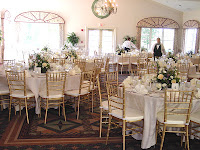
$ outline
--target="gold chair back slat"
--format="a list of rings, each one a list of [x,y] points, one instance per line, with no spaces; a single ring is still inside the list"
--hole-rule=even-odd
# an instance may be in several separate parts
[[[189,121],[191,108],[193,96],[193,91],[180,91],[170,90],[166,90],[165,93],[165,99],[164,108],[165,106],[164,113],[164,122],[167,122],[167,119],[169,115],[173,115],[184,116],[186,117],[186,121],[185,119],[186,124],[189,124]]]
[[[74,61],[75,67],[77,65],[83,73],[84,71],[85,73],[86,63],[86,59],[75,59]]]
[[[119,84],[118,77],[118,71],[113,71],[115,72],[107,72],[106,78],[106,82],[111,83],[117,84],[118,85]]]
[[[56,91],[61,91],[56,94],[64,95],[65,86],[66,76],[66,72],[47,72],[46,75],[46,81],[47,95],[48,97]]]
[[[6,70],[6,74],[9,87],[10,94],[13,95],[11,94],[15,91],[22,91],[24,92],[24,96],[28,96],[26,94],[26,76],[25,71],[21,72],[7,71]]]
[[[58,63],[63,66],[66,62],[66,59],[64,58],[53,58],[53,63]]]

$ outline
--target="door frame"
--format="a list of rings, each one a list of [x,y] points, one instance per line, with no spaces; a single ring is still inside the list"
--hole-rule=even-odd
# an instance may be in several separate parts
[[[86,33],[85,31],[85,49],[87,52],[87,56],[89,53],[88,45],[89,39],[89,31],[90,29],[95,30],[113,30],[114,35],[113,36],[113,52],[115,52],[116,48],[116,39],[117,41],[116,37],[116,33],[117,35],[116,30],[117,30],[116,27],[87,27],[86,25],[85,29]]]

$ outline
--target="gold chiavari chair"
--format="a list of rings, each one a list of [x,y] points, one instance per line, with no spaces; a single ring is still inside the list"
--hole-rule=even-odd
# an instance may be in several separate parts
[[[79,89],[75,90],[65,91],[65,95],[68,96],[75,97],[73,98],[78,98],[78,102],[76,103],[75,101],[75,110],[77,106],[78,107],[77,116],[77,120],[79,119],[80,105],[81,102],[85,102],[89,103],[89,97],[91,85],[93,73],[93,71],[89,71],[87,72],[82,72],[81,75],[80,80],[80,84]]]
[[[14,66],[15,64],[15,60],[3,60],[3,65],[5,66],[9,66],[7,65],[11,66]]]
[[[28,90],[26,86],[26,75],[25,71],[21,72],[7,71],[6,74],[9,87],[10,96],[9,113],[9,119],[10,121],[11,111],[11,107],[13,103],[15,107],[18,106],[19,106],[20,116],[21,114],[21,109],[24,105],[25,106],[27,119],[27,123],[29,124],[28,111],[28,106],[32,106],[32,104],[35,104],[35,98],[32,102],[31,99],[36,97],[35,96],[32,92],[33,91]],[[16,113],[16,108],[15,110],[15,115]]]
[[[200,138],[200,111],[198,111],[196,112],[191,114],[190,117],[190,123],[191,121],[190,127],[191,125],[191,131],[190,135],[192,135],[197,138]]]
[[[106,79],[106,83],[107,81],[110,85],[111,83],[114,84],[119,85],[119,78],[118,71],[113,71],[115,72],[107,72]]]
[[[124,54],[123,53],[121,57],[119,57],[118,64],[118,69],[120,67],[121,73],[122,75],[123,69],[124,68],[126,67],[127,71],[130,71],[130,55]]]
[[[145,74],[148,74],[148,71],[145,67],[145,69],[139,65],[137,65],[137,68],[131,69],[131,74],[135,76],[138,76],[140,80]]]
[[[156,62],[152,61],[154,62],[148,62],[147,69],[147,73],[150,74],[156,74],[157,72],[157,66]]]
[[[105,87],[106,81],[106,73],[109,72],[109,62],[110,58],[108,57],[107,56],[106,61],[104,68],[101,68],[100,76],[99,76],[101,80],[101,83],[103,83]],[[102,78],[103,78],[103,79],[102,80]]]
[[[108,53],[107,56],[109,59],[109,63],[108,67],[109,65],[109,70],[116,71],[117,69],[117,60],[116,62],[117,55],[113,53]]]
[[[82,72],[85,72],[86,64],[86,59],[75,59],[74,62],[74,64],[78,66],[80,68]]]
[[[128,108],[126,105],[125,98],[125,90],[124,86],[120,87],[118,85],[112,84],[107,84],[108,97],[109,115],[109,120],[107,134],[106,144],[107,144],[109,136],[109,133],[111,128],[111,124],[117,127],[121,127],[122,128],[123,142],[123,150],[125,150],[125,137],[128,136],[140,133],[141,135],[142,133],[143,132],[139,130],[142,129],[142,127],[134,125],[134,127],[130,127],[130,129],[127,125],[127,123],[135,123],[143,120],[144,118],[143,113],[137,110]],[[113,122],[114,118],[119,121],[122,122],[122,126],[121,124],[114,121]],[[127,131],[132,131],[132,133],[130,134],[126,134]]]
[[[4,105],[8,105],[8,107],[10,103],[10,99],[8,98],[4,98],[4,96],[9,96],[10,92],[9,94],[9,88],[5,85],[0,85],[0,99],[1,111],[3,111],[3,107]]]
[[[176,133],[180,133],[185,135],[186,139],[185,148],[187,144],[187,149],[189,150],[189,138],[188,136],[189,132],[190,114],[193,97],[193,91],[179,91],[171,90],[167,90],[165,91],[164,104],[164,110],[160,112],[158,112],[157,116],[156,135],[156,141],[157,139],[157,134],[160,134],[160,135],[162,138],[160,148],[160,150],[162,150],[164,141],[165,135],[166,132]],[[168,128],[166,127],[177,128],[181,128],[181,130],[180,131],[166,130]],[[181,141],[181,146],[182,144],[182,139]],[[162,135],[161,135],[160,133],[162,133]]]
[[[102,59],[94,59],[94,63],[95,67],[99,68],[103,68],[104,62],[104,60]]]
[[[182,77],[183,76],[187,76],[188,73],[190,68],[190,63],[178,63],[177,66],[177,68],[180,73],[179,75]]]
[[[47,117],[48,109],[52,107],[58,106],[59,110],[59,117],[60,115],[60,107],[62,107],[63,111],[63,113],[65,121],[66,121],[65,107],[64,98],[65,83],[66,79],[66,72],[47,72],[46,75],[46,89],[39,93],[40,97],[40,107],[44,109],[45,109],[45,125],[47,121]],[[40,111],[40,115],[41,117],[41,113]]]
[[[53,63],[58,63],[62,66],[65,64],[66,60],[65,58],[53,58]]]

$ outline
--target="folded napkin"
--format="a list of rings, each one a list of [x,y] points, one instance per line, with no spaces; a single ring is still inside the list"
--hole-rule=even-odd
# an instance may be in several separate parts
[[[73,69],[72,68],[69,72],[70,77],[71,76],[74,76],[76,73],[77,72]]]
[[[198,91],[195,95],[196,98],[200,98],[200,89],[199,88],[197,89]]]
[[[129,76],[123,81],[123,86],[124,84],[125,88],[130,88],[131,86],[132,84],[133,86],[133,82],[134,83],[132,78]]]
[[[197,84],[198,79],[195,78],[190,81],[191,85],[192,86],[196,86]]]
[[[76,65],[74,68],[76,74],[80,74],[81,73],[81,69]]]
[[[134,90],[136,93],[144,94],[148,94],[148,91],[145,87],[145,86],[139,83],[140,84],[137,84]]]

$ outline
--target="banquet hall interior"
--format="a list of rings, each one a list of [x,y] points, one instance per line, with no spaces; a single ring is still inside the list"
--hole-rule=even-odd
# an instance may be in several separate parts
[[[0,150],[114,150],[196,150],[200,150],[200,23],[200,0],[0,0],[0,108]]]

